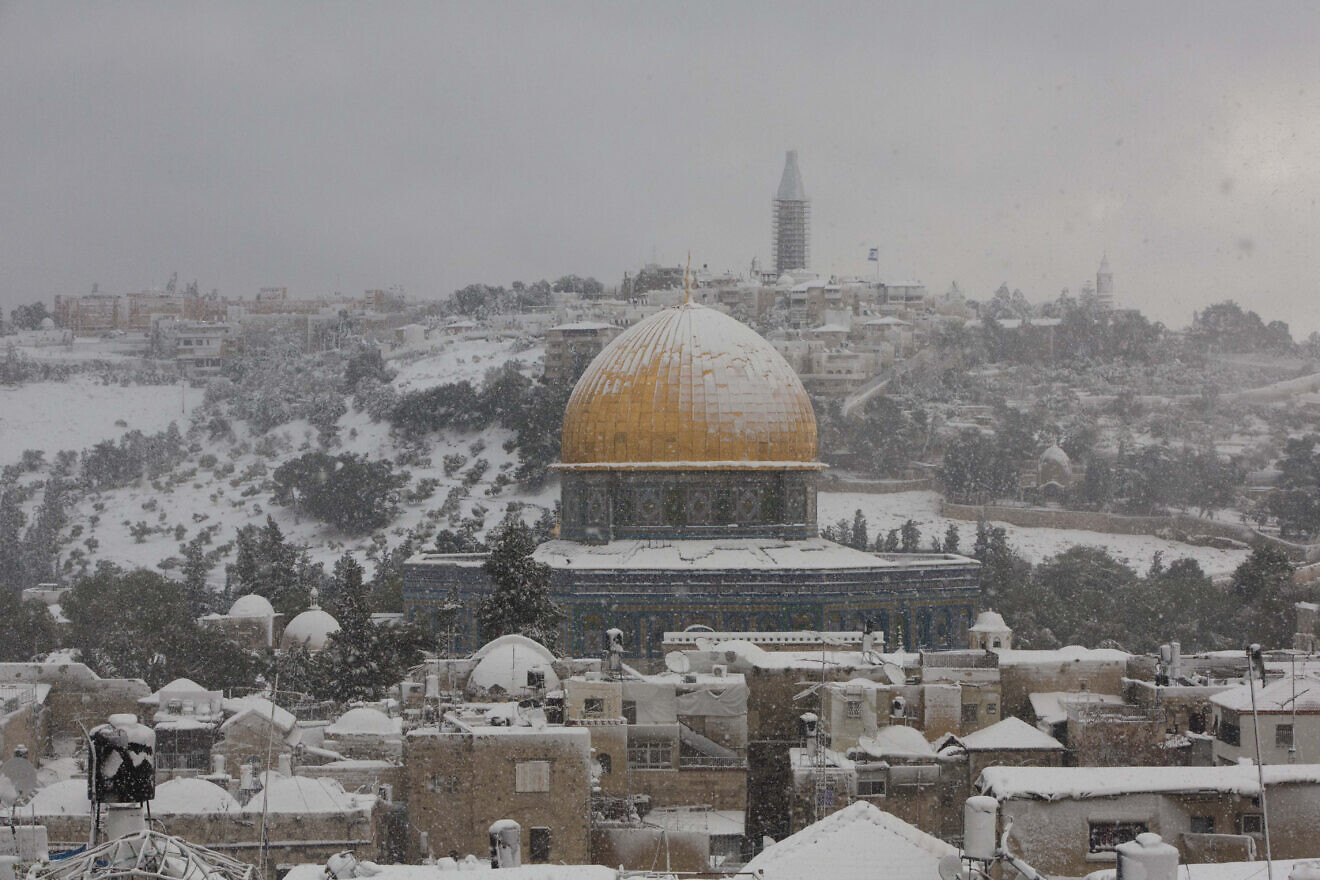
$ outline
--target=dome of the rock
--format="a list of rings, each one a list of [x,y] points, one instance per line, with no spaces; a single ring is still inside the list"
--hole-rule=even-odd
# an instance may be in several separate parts
[[[569,470],[664,468],[817,468],[817,430],[811,403],[796,373],[778,352],[752,329],[725,314],[692,302],[658,312],[623,332],[595,358],[576,385],[566,409],[563,424],[562,467]]]

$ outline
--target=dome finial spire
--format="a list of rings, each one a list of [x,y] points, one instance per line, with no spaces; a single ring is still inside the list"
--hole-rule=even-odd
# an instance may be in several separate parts
[[[689,250],[687,257],[687,261],[684,274],[684,292],[685,296],[684,300],[685,304],[691,304],[692,298],[689,273],[690,269],[691,259]]]

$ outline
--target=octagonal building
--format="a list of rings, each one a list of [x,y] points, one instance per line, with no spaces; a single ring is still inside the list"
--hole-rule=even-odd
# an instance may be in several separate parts
[[[789,364],[758,333],[721,312],[690,302],[652,314],[617,337],[594,359],[575,386],[564,414],[560,472],[562,500],[560,537],[538,546],[533,558],[551,568],[554,596],[567,612],[565,645],[578,655],[599,653],[607,627],[622,628],[630,653],[655,657],[665,632],[705,626],[718,631],[855,630],[869,617],[890,639],[911,647],[960,647],[976,610],[980,576],[975,561],[953,554],[878,554],[850,549],[818,537],[816,509],[817,478],[824,467],[818,460],[816,422],[809,397]],[[405,613],[424,624],[455,586],[466,605],[456,648],[471,648],[481,643],[474,616],[476,604],[489,588],[481,554],[419,553],[405,564]]]

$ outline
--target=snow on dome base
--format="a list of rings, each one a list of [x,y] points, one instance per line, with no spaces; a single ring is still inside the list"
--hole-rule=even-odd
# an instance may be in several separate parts
[[[732,317],[692,302],[661,311],[635,324],[606,346],[588,367],[574,389],[563,418],[562,467],[587,469],[646,463],[690,463],[695,467],[736,467],[740,463],[774,462],[780,467],[817,467],[817,428],[811,403],[797,374],[768,341]]]

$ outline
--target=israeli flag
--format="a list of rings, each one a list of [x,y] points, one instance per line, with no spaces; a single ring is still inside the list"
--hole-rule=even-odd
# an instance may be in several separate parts
[[[870,248],[868,257],[868,261],[873,262],[878,262],[878,248]]]

